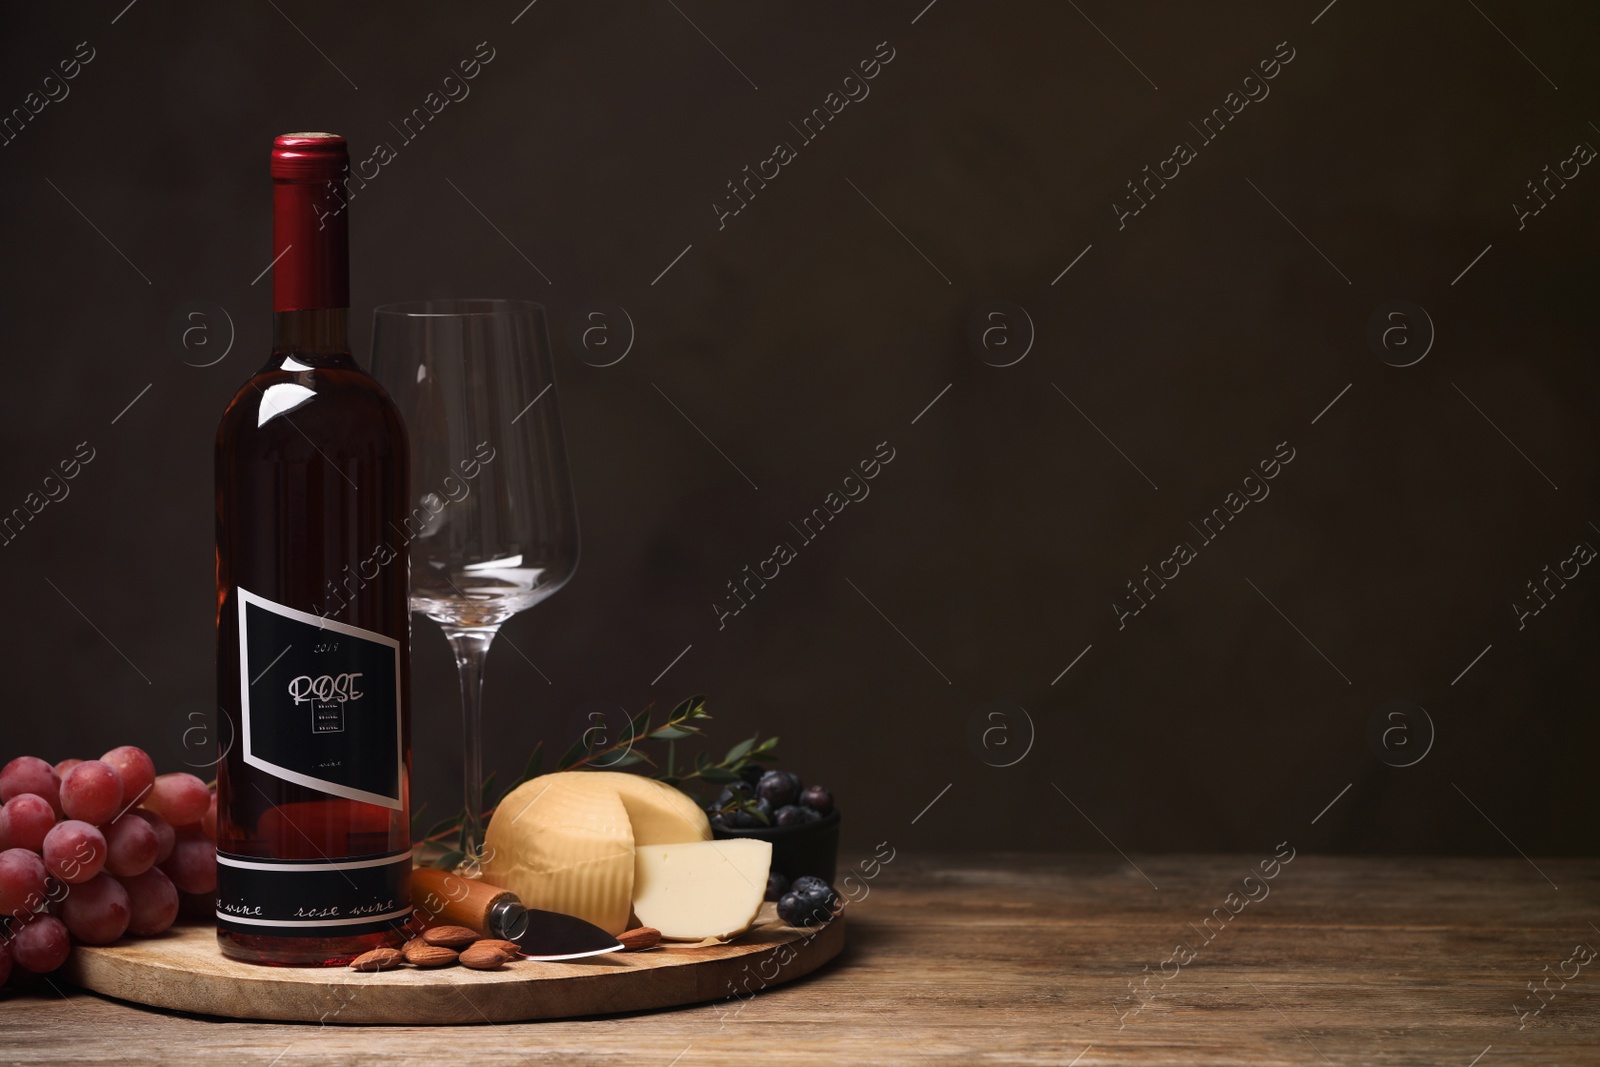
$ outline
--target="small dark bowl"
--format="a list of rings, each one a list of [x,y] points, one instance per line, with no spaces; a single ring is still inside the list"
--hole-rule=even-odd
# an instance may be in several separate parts
[[[840,813],[836,810],[817,821],[799,826],[776,826],[738,829],[712,826],[715,839],[755,838],[770,841],[773,847],[772,868],[792,880],[804,876],[815,876],[832,885],[836,874]]]

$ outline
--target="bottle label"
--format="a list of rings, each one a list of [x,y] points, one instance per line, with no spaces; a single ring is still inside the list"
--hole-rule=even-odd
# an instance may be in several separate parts
[[[302,937],[348,937],[398,928],[411,912],[406,883],[412,867],[410,850],[382,856],[324,861],[275,860],[232,855],[218,850],[216,916],[221,928],[254,935]]]
[[[401,729],[400,642],[386,636],[282,605],[237,587],[240,644],[241,740],[245,763],[278,778],[324,793],[402,811],[403,755]]]

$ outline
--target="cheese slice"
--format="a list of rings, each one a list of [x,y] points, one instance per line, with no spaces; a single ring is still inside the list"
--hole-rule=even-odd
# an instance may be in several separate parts
[[[522,783],[500,802],[485,833],[484,881],[513,891],[526,906],[578,916],[616,935],[628,928],[634,884],[636,844],[659,844],[708,840],[712,833],[705,813],[683,792],[654,780],[619,772],[557,772]]]
[[[659,929],[664,939],[698,941],[709,937],[728,938],[744,932],[753,924],[763,901],[773,852],[770,842],[754,839],[734,839],[636,847],[633,908],[641,924]]]

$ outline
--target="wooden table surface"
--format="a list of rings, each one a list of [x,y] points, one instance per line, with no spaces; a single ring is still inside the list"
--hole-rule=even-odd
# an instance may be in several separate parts
[[[626,1017],[479,1027],[353,1027],[232,1022],[138,1008],[66,987],[0,994],[0,1063],[225,1063],[231,1067],[347,1063],[675,1065],[876,1064],[1405,1065],[1600,1065],[1600,963],[1585,946],[1600,946],[1600,860],[1441,858],[1336,858],[1301,853],[1267,882],[1243,882],[1265,856],[1132,857],[1031,855],[894,858],[848,909],[850,946],[841,958],[810,977],[750,999]]]

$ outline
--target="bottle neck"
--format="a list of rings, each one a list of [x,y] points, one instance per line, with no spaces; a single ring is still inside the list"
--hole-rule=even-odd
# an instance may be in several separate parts
[[[276,313],[337,312],[341,323],[349,305],[348,264],[348,214],[345,201],[338,195],[341,188],[335,181],[274,178],[273,273],[273,308]],[[337,334],[343,337],[342,325]]]
[[[342,307],[276,311],[274,317],[273,356],[293,356],[310,365],[332,365],[350,363],[351,356],[347,332],[348,309]]]

